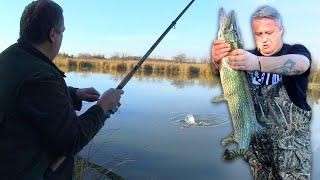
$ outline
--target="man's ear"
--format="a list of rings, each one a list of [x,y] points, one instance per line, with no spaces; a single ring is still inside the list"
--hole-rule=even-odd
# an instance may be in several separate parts
[[[280,29],[281,36],[283,36],[284,32],[284,28],[283,25]]]
[[[55,32],[54,34],[55,30],[56,29],[52,28],[51,29],[49,33],[49,42],[52,43],[55,41]]]

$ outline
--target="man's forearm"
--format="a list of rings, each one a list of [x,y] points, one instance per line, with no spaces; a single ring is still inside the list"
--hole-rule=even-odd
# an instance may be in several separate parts
[[[76,94],[76,90],[79,88],[73,88],[75,87],[68,86],[68,90],[71,97],[72,103],[72,104],[75,110],[80,111],[82,107],[82,100],[79,99]]]
[[[289,54],[287,55],[279,56],[275,57],[271,57],[259,56],[258,58],[260,62],[261,66],[261,71],[264,72],[276,73],[276,74],[292,76],[293,75],[298,75],[304,73],[309,68],[310,64],[310,62],[307,57],[303,56],[304,55],[293,54]]]

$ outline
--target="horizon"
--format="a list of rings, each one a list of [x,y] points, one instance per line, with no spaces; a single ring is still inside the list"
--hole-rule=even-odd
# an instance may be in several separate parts
[[[99,54],[109,57],[118,54],[129,56],[143,56],[151,46],[178,15],[191,0],[182,0],[171,2],[170,0],[156,1],[151,2],[146,0],[119,2],[121,1],[109,1],[109,2],[94,0],[89,3],[83,0],[80,0],[76,3],[68,1],[55,0],[64,10],[65,25],[66,29],[60,53],[66,53],[71,55],[86,54]],[[196,0],[190,8],[185,13],[176,24],[176,28],[171,30],[149,57],[154,58],[172,59],[172,57],[182,53],[186,54],[188,58],[198,60],[210,57],[210,48],[212,40],[217,37],[218,23],[218,12],[221,6],[229,13],[233,9],[236,13],[238,22],[246,49],[250,49],[255,48],[250,25],[250,17],[253,11],[259,6],[267,4],[276,8],[282,16],[285,32],[283,38],[285,43],[291,44],[298,43],[305,45],[310,51],[315,62],[320,65],[317,49],[320,44],[319,37],[316,33],[320,31],[320,26],[314,23],[320,18],[320,13],[317,9],[317,4],[315,0],[312,0],[307,3],[301,1],[293,3],[288,0],[257,0],[259,1],[246,0],[242,1],[240,5],[235,5],[234,1],[228,0]],[[10,18],[1,18],[1,23],[5,28],[0,28],[0,52],[17,41],[19,34],[19,23],[23,8],[32,1],[22,0],[15,0],[9,1],[0,0],[0,17],[6,17],[10,13]],[[15,14],[11,15],[14,8]]]

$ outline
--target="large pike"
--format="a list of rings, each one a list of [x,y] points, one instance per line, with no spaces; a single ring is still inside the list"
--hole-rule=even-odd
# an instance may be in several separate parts
[[[222,144],[225,146],[234,141],[238,144],[238,150],[234,151],[225,150],[224,159],[228,160],[232,159],[236,156],[246,156],[248,148],[250,143],[251,137],[254,133],[260,130],[261,128],[256,119],[254,108],[247,78],[246,72],[244,71],[233,70],[229,65],[228,61],[228,57],[224,57],[221,63],[220,76],[225,100],[227,101],[230,113],[232,120],[233,127],[233,131],[229,137],[222,141]],[[218,33],[218,39],[222,39],[231,45],[231,50],[243,48],[243,45],[241,40],[239,28],[237,26],[235,19],[234,10],[226,18],[222,8],[220,11],[220,27]]]

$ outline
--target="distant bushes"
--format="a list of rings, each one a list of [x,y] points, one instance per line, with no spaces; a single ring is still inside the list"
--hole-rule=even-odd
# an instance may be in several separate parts
[[[317,70],[316,70],[312,73],[311,74],[309,78],[309,82],[314,83],[320,83],[320,69],[319,69]]]
[[[145,64],[143,67],[143,71],[145,75],[151,75],[153,72],[153,66],[150,64]]]
[[[136,74],[138,76],[140,75],[154,77],[160,76],[169,78],[186,79],[195,78],[199,78],[204,81],[209,81],[214,79],[215,82],[217,78],[212,76],[212,71],[210,65],[207,63],[197,63],[181,62],[177,62],[165,60],[158,61],[147,59],[142,65]],[[68,58],[60,56],[53,60],[55,64],[64,71],[87,72],[95,72],[115,74],[122,74],[127,73],[134,68],[138,61],[134,60],[124,60],[108,59],[100,60],[102,59],[84,58]],[[82,57],[86,57],[84,54]]]
[[[180,69],[180,67],[176,65],[170,65],[172,66],[168,66],[166,70],[167,70],[167,74],[169,74],[175,76],[179,75]]]
[[[200,63],[180,62],[164,60],[153,60],[147,59],[142,65],[138,71],[134,76],[157,77],[162,77],[173,80],[176,83],[182,85],[188,80],[192,79],[197,80],[207,85],[209,84],[214,86],[220,84],[220,80],[217,76],[213,76],[212,67],[207,61],[203,61],[206,63]],[[138,61],[136,60],[103,59],[85,58],[73,58],[67,54],[63,56],[58,56],[54,62],[58,67],[64,71],[69,72],[71,71],[76,72],[91,72],[106,73],[116,75],[122,75],[127,73],[134,68]],[[309,88],[316,90],[318,89],[320,82],[320,69],[316,70],[313,70],[309,78]]]
[[[127,64],[124,63],[120,63],[116,65],[116,71],[122,72],[126,72],[127,70]]]
[[[188,74],[190,78],[195,78],[199,77],[200,72],[200,68],[198,67],[190,66],[188,69]]]

